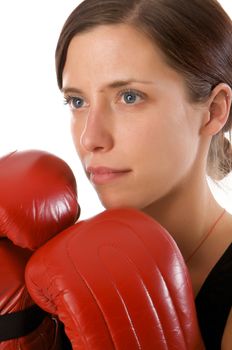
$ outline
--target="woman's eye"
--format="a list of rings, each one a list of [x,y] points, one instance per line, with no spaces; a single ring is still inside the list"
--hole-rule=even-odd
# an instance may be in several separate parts
[[[124,103],[128,104],[132,104],[139,103],[141,101],[142,97],[143,96],[139,93],[135,91],[124,91],[126,92],[122,92],[121,95],[122,98]]]
[[[68,104],[69,105],[71,109],[79,109],[84,106],[84,99],[80,97],[75,97],[67,96],[69,97],[65,97],[65,104]]]

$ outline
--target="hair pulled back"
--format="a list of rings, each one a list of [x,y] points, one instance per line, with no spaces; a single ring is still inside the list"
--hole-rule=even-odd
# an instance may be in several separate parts
[[[75,35],[100,25],[125,23],[133,26],[147,35],[163,52],[168,64],[184,77],[190,99],[194,102],[200,102],[206,100],[210,95],[215,86],[222,82],[228,84],[232,89],[232,22],[217,0],[193,0],[189,1],[183,0],[84,0],[70,15],[64,25],[57,44],[56,53],[56,67],[58,86],[62,89],[62,75],[70,42]],[[212,138],[208,156],[207,171],[209,176],[215,180],[220,180],[232,171],[232,150],[230,141],[224,136],[230,135],[232,124],[232,109],[231,107],[228,121],[220,132]]]

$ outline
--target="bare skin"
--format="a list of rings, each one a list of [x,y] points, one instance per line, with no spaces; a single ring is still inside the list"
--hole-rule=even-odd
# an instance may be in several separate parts
[[[188,264],[195,294],[196,296],[209,272],[231,242],[232,216],[227,212],[218,223],[209,237],[188,262],[189,257],[223,210],[213,197],[206,180],[206,161],[211,138],[221,130],[228,118],[232,95],[231,90],[227,85],[222,83],[216,86],[208,100],[203,103],[194,103],[190,101],[182,76],[167,65],[162,53],[148,38],[132,27],[123,25],[100,26],[74,37],[70,44],[63,74],[63,90],[72,112],[72,134],[77,151],[87,175],[95,188],[102,203],[105,208],[132,206],[142,210],[162,224],[174,238]],[[225,332],[223,343],[223,350],[229,350],[232,343],[232,322],[230,316]],[[117,170],[117,176],[95,173],[95,169],[101,167]]]

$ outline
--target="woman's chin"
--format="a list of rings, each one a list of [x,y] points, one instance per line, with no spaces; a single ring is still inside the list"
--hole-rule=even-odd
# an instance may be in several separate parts
[[[117,196],[110,196],[104,197],[104,198],[99,196],[99,198],[103,207],[107,210],[108,209],[127,208],[132,208],[140,210],[144,207],[140,204],[134,201],[129,198],[124,198]]]

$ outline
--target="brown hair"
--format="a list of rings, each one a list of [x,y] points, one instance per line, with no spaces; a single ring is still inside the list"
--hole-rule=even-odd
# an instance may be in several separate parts
[[[193,0],[189,1],[183,0],[84,0],[70,15],[64,25],[59,38],[56,50],[56,67],[58,86],[62,89],[62,76],[69,44],[73,37],[79,33],[89,30],[99,25],[124,23],[132,25],[146,34],[162,50],[169,65],[182,74],[185,79],[191,101],[200,102],[208,98],[215,86],[222,82],[227,83],[232,89],[232,22],[230,18],[216,0]],[[231,131],[232,123],[232,108],[228,120],[220,132],[212,138],[208,156],[207,172],[210,177],[216,180],[223,178],[232,170],[232,153],[231,144],[225,136],[226,133]]]

